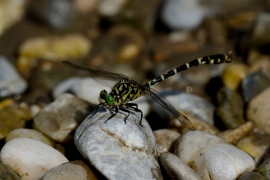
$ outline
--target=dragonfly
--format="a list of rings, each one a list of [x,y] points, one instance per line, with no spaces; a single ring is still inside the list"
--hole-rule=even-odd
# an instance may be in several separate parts
[[[73,68],[89,72],[93,77],[105,78],[109,80],[116,81],[116,84],[112,88],[111,92],[108,93],[106,90],[101,90],[98,98],[99,102],[95,112],[96,114],[99,107],[102,106],[110,109],[114,109],[114,113],[105,121],[105,123],[115,116],[120,110],[127,113],[124,119],[125,124],[132,110],[141,114],[139,125],[143,127],[142,124],[142,120],[143,114],[136,103],[130,103],[140,97],[145,95],[149,95],[159,104],[164,108],[170,112],[173,116],[181,122],[181,124],[190,130],[195,130],[193,125],[188,118],[175,109],[171,103],[157,91],[152,88],[152,87],[166,79],[171,76],[195,66],[202,65],[200,64],[212,65],[224,63],[229,63],[233,60],[233,56],[231,51],[226,54],[219,54],[206,56],[199,58],[193,60],[174,69],[173,69],[162,75],[161,75],[154,79],[145,83],[140,83],[122,74],[104,71],[102,70],[96,70],[77,65],[68,61],[62,61],[63,64]]]

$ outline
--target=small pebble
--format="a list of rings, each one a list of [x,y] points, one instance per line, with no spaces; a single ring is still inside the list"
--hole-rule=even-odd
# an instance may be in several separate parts
[[[90,108],[89,103],[86,102],[70,94],[64,94],[59,97],[53,102],[49,104],[45,107],[35,116],[34,121],[34,126],[37,130],[42,132],[54,140],[58,142],[67,142],[74,138],[72,133],[82,121],[90,112]]]
[[[27,82],[23,79],[20,76],[16,70],[13,66],[7,59],[2,56],[0,56],[0,98],[5,98],[3,97],[9,96],[15,94],[20,94],[26,90],[27,86]]]
[[[159,158],[161,163],[165,170],[169,175],[171,179],[188,180],[201,180],[201,179],[197,173],[186,164],[179,158],[173,154],[172,153],[164,152],[166,153],[161,153]]]
[[[81,161],[72,161],[64,164],[62,164],[51,169],[45,173],[41,180],[97,180],[97,179],[93,173],[86,164],[85,164]]]
[[[108,121],[106,120],[112,115],[108,110],[104,111],[104,108],[100,107],[98,112],[94,115],[90,114],[77,129],[75,134],[74,141],[77,148],[82,155],[99,171],[108,179],[122,180],[131,179],[162,179],[160,168],[157,159],[159,152],[154,136],[150,127],[144,117],[142,120],[142,126],[139,125],[140,119],[140,113],[131,113],[125,123],[124,120],[128,113],[120,112]]]
[[[42,133],[32,129],[25,129],[19,128],[14,130],[9,133],[5,140],[6,143],[12,140],[12,139],[19,138],[27,138],[36,140],[44,143],[48,145],[53,147],[54,146],[54,142],[50,139],[42,134]]]
[[[235,147],[223,140],[213,135],[200,131],[188,131],[179,138],[176,144],[175,150],[175,154],[195,171],[202,179],[223,180],[230,180],[235,179],[244,172],[253,170],[255,167],[255,163],[253,159],[247,154],[239,149]],[[226,171],[223,170],[226,169]]]
[[[3,180],[20,180],[20,178],[10,167],[5,165],[0,162],[0,179]]]
[[[247,112],[247,119],[254,122],[256,126],[257,126],[263,130],[268,133],[270,133],[270,125],[269,121],[270,115],[270,110],[269,112],[270,106],[269,102],[270,94],[270,87],[269,87],[253,98],[248,105]]]
[[[255,172],[245,172],[247,173],[243,173],[237,180],[267,180],[270,178],[267,178],[260,174]]]
[[[257,167],[254,171],[264,176],[268,179],[270,179],[270,158],[266,159],[259,167]]]
[[[174,149],[174,142],[179,138],[181,134],[175,131],[167,129],[158,129],[160,130],[156,130],[153,132],[155,137],[156,142],[159,149],[160,153],[167,152],[172,152]]]
[[[100,15],[107,16],[115,16],[118,12],[119,14],[119,12],[123,6],[127,1],[125,0],[100,0],[100,2],[98,8],[98,12]]]
[[[36,140],[25,138],[16,138],[6,143],[2,149],[0,155],[2,163],[11,167],[14,171],[18,173],[22,180],[29,180],[38,179],[42,177],[46,171],[50,169],[63,163],[68,162],[67,158],[59,152],[53,148],[43,143]]]

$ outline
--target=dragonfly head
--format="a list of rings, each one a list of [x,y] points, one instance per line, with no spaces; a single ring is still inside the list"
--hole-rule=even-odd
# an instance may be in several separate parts
[[[98,99],[102,106],[109,107],[109,108],[113,106],[115,101],[113,97],[112,98],[111,94],[107,93],[107,92],[106,90],[102,90],[100,93],[100,94]]]

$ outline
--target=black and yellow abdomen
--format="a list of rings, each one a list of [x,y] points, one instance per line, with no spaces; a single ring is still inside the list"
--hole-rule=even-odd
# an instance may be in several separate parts
[[[124,104],[122,103],[127,103],[136,99],[141,96],[145,95],[145,91],[143,86],[135,81],[127,79],[122,79],[113,87],[111,92],[110,93],[115,100],[115,105]]]

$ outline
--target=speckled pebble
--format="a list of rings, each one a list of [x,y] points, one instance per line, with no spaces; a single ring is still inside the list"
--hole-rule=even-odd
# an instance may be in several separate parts
[[[0,158],[1,156],[1,162],[6,165],[10,166],[12,169],[18,173],[22,180],[29,180],[38,179],[42,177],[45,172],[54,167],[63,163],[68,162],[67,158],[59,152],[53,148],[43,143],[36,140],[25,138],[17,138],[12,140],[5,144],[1,151]]]

